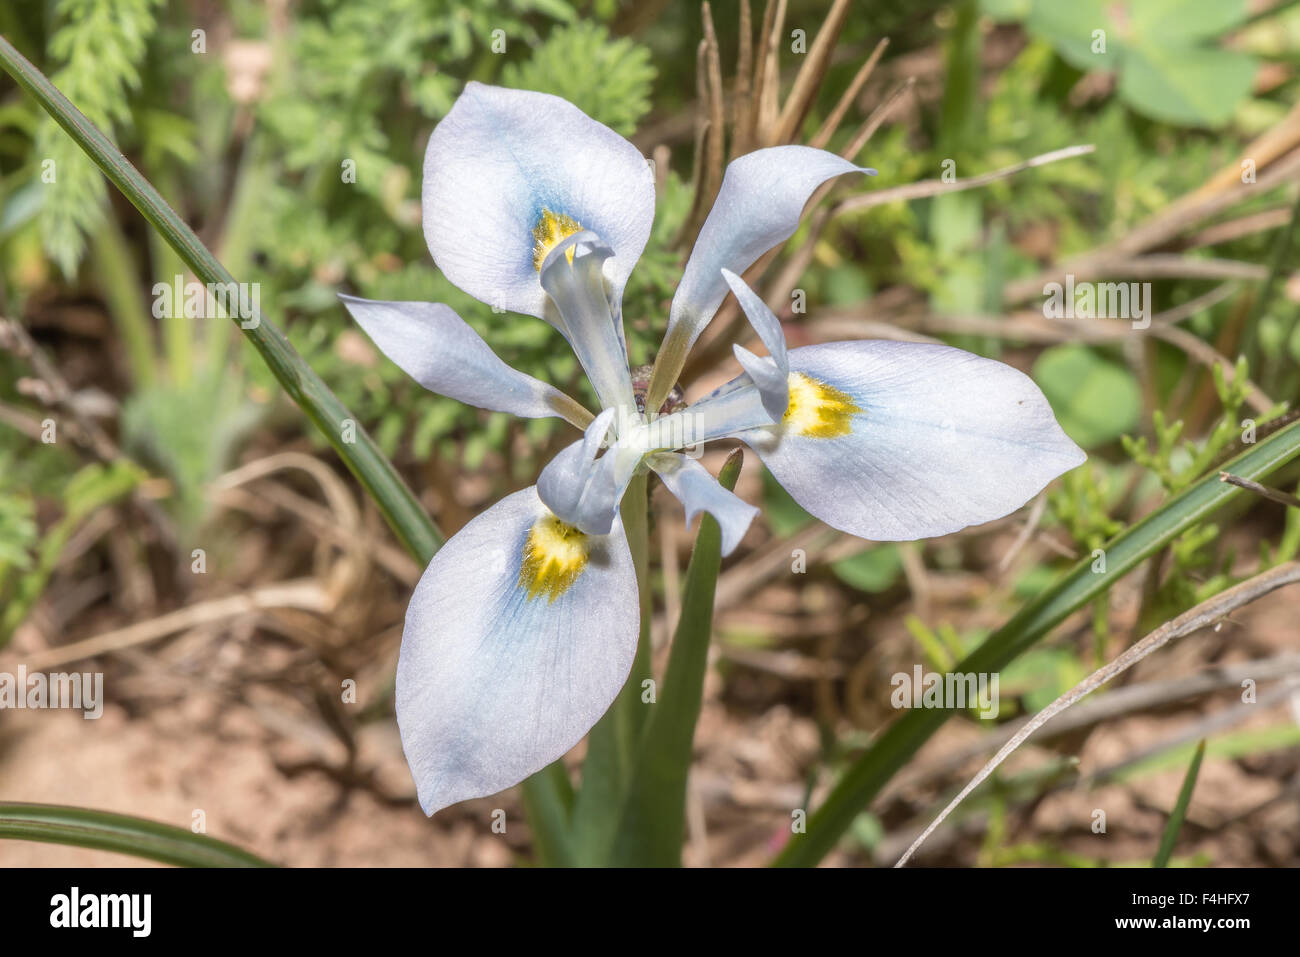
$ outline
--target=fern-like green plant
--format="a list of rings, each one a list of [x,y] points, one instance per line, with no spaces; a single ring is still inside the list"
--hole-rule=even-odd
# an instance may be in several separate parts
[[[656,72],[651,63],[650,51],[628,37],[612,38],[604,25],[589,21],[578,21],[553,31],[526,62],[507,64],[502,75],[504,85],[553,94],[569,100],[593,118],[624,135],[630,135],[651,106],[650,95]]]
[[[53,82],[101,129],[111,134],[128,126],[131,118],[128,96],[140,83],[138,68],[155,25],[155,10],[159,0],[58,0],[55,16],[59,25],[49,41],[49,58],[64,65],[52,76]],[[100,223],[104,210],[105,186],[103,177],[91,161],[48,115],[43,118],[37,132],[35,150],[40,181],[45,186],[43,207],[40,219],[42,243],[46,252],[67,277],[74,275],[86,248],[86,236]]]

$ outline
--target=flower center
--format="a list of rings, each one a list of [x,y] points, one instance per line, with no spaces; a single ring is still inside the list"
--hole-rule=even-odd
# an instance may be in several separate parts
[[[568,237],[583,230],[581,225],[569,216],[555,213],[544,207],[540,218],[532,230],[533,240],[533,258],[535,269],[540,271],[547,256],[554,247]],[[574,251],[571,247],[567,253],[568,262],[573,263]]]
[[[633,393],[639,413],[644,414],[649,384],[654,366],[650,365],[643,365],[631,370]],[[680,384],[675,384],[656,414],[663,416],[668,415],[686,406],[684,392]]]
[[[554,515],[547,515],[536,522],[531,529],[524,546],[518,586],[526,590],[529,601],[544,595],[552,603],[573,585],[588,563],[588,536],[577,528],[562,521]]]
[[[831,438],[849,434],[852,429],[851,417],[863,411],[848,394],[830,385],[798,372],[789,374],[789,404],[783,418],[783,425],[804,436],[818,438]]]

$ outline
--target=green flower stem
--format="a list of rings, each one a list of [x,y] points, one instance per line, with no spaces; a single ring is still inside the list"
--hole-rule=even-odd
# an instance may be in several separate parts
[[[582,781],[573,814],[576,863],[585,866],[606,865],[614,839],[646,718],[647,706],[642,700],[643,682],[650,674],[649,630],[652,613],[652,598],[648,570],[648,526],[647,473],[642,471],[631,480],[621,502],[621,518],[637,575],[640,609],[640,634],[637,653],[626,683],[610,708],[589,734],[587,756],[583,764]]]
[[[146,819],[73,807],[20,803],[0,803],[0,839],[13,839],[72,845],[128,854],[178,866],[211,867],[269,867],[273,865],[237,847],[204,835]]]
[[[952,670],[963,673],[993,673],[1003,668],[1073,613],[1110,588],[1120,578],[1175,538],[1247,492],[1211,474],[1184,490],[1141,521],[1121,533],[1105,547],[1105,572],[1092,572],[1094,559],[1089,555],[1016,614]],[[772,864],[776,866],[815,866],[891,778],[955,712],[938,709],[913,709],[894,721],[844,774],[823,803],[809,819],[806,833],[794,835]],[[1226,470],[1242,477],[1259,481],[1300,455],[1300,421],[1283,428],[1222,466]]]
[[[287,393],[328,440],[376,503],[402,542],[421,561],[428,562],[444,538],[396,471],[350,413],[309,366],[300,357],[284,335],[264,316],[257,325],[243,330]],[[152,186],[101,131],[94,126],[36,67],[24,58],[4,37],[0,37],[0,64],[52,116],[159,232],[202,283],[232,283],[233,278]]]
[[[681,611],[660,693],[650,716],[629,787],[611,862],[616,866],[680,866],[684,832],[687,779],[692,757],[696,724],[701,709],[717,579],[721,561],[721,529],[712,515],[703,515],[685,579]],[[719,473],[719,483],[729,491],[734,490],[743,462],[743,452],[735,450]]]

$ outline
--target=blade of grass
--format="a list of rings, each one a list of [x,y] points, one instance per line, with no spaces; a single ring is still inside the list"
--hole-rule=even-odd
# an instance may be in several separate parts
[[[721,532],[718,522],[707,513],[702,516],[683,591],[682,608],[661,690],[654,706],[637,757],[610,862],[613,866],[680,866],[684,831],[686,791],[696,725],[701,707],[717,579],[721,558]],[[734,490],[743,462],[743,452],[735,450],[719,473],[719,483],[729,491]]]
[[[1172,811],[1157,852],[1151,866],[1155,868],[1163,868],[1167,867],[1187,812],[1205,752],[1206,742],[1203,738],[1199,743],[1189,766],[1176,803]]]
[[[1163,624],[1111,661],[1105,664],[1036,714],[1007,741],[913,842],[895,865],[901,868],[944,820],[1018,748],[1041,727],[1088,695],[1174,640],[1191,634],[1225,617],[1235,610],[1277,589],[1300,581],[1300,562],[1286,562],[1223,591]],[[952,667],[946,666],[938,670],[950,671]]]
[[[1275,237],[1266,280],[1258,290],[1247,321],[1243,327],[1240,354],[1246,356],[1252,368],[1259,366],[1256,350],[1258,330],[1261,320],[1267,315],[1276,293],[1279,279],[1291,258],[1291,253],[1297,229],[1300,224],[1300,191],[1298,191],[1292,207],[1290,222]],[[1273,384],[1269,374],[1262,377],[1267,384]],[[1272,373],[1275,363],[1270,360],[1268,373]],[[1289,322],[1286,326],[1286,334],[1290,332]],[[1280,341],[1285,344],[1288,339],[1284,336]]]
[[[1107,589],[1142,561],[1246,491],[1219,480],[1217,473],[1211,473],[1117,536],[1105,548],[1106,572],[1092,572],[1093,558],[1088,556],[1025,606],[953,669],[965,673],[992,673],[1003,668],[1070,615]],[[954,712],[940,709],[914,709],[892,723],[842,777],[810,819],[805,833],[795,835],[772,863],[776,866],[813,866],[829,851],[884,785],[948,719]],[[1283,428],[1223,466],[1242,478],[1261,480],[1300,454],[1300,421]]]
[[[421,561],[427,563],[444,539],[408,487],[352,415],[294,349],[285,336],[266,318],[258,317],[258,324],[243,330],[287,393],[335,448],[341,458],[373,498],[402,542]],[[59,124],[96,163],[106,176],[162,235],[202,283],[224,284],[236,281],[164,199],[115,146],[57,88],[6,39],[0,35],[0,64]],[[345,439],[355,434],[355,442]]]
[[[21,803],[0,803],[0,839],[14,839],[71,845],[127,854],[178,866],[205,867],[269,867],[273,865],[233,845],[177,827],[141,818],[75,807]]]
[[[146,304],[134,280],[135,270],[126,241],[114,220],[106,216],[89,240],[90,257],[106,307],[124,346],[133,385],[137,390],[154,384],[158,378],[156,349],[152,330],[149,325]]]

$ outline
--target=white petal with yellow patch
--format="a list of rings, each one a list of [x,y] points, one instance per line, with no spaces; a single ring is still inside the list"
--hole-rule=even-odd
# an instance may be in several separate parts
[[[838,529],[871,540],[911,540],[939,536],[1004,516],[1027,502],[1054,478],[1084,462],[1086,455],[1064,434],[1043,394],[1029,377],[1005,364],[942,345],[887,341],[859,341],[821,344],[789,350],[790,402],[780,424],[761,427],[736,435],[755,449],[780,484],[810,513]]]
[[[403,749],[414,778],[421,807],[430,815],[452,803],[497,793],[523,780],[569,751],[603,715],[628,677],[639,639],[639,608],[635,573],[627,541],[616,518],[609,536],[588,536],[551,515],[532,487],[510,495],[474,519],[444,545],[427,567],[408,606],[397,673],[396,708]]]
[[[422,204],[424,233],[435,262],[451,282],[481,301],[499,308],[545,318],[547,297],[538,275],[545,257],[558,242],[582,229],[597,233],[613,252],[603,265],[617,317],[622,290],[649,237],[654,213],[653,175],[645,158],[631,143],[563,99],[546,94],[493,87],[471,82],[432,134],[425,154]]]

